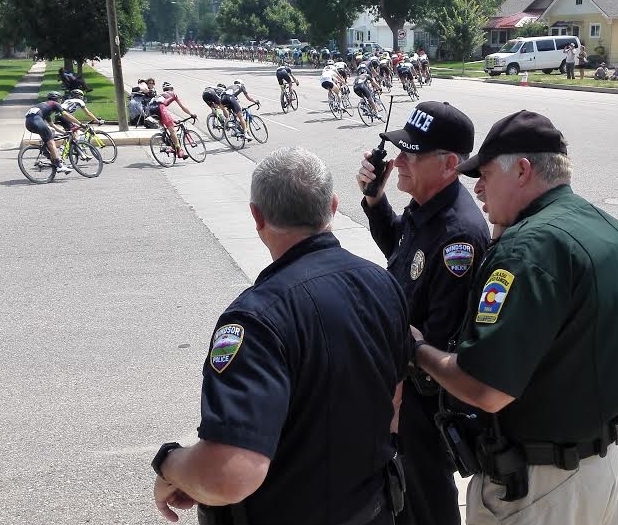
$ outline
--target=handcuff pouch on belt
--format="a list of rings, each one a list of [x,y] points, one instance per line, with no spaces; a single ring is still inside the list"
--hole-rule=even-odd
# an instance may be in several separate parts
[[[481,470],[479,463],[476,456],[476,440],[480,430],[477,423],[475,414],[467,414],[460,412],[456,412],[443,410],[434,415],[434,419],[450,456],[460,474],[464,478],[480,472]]]
[[[210,506],[198,504],[197,510],[198,524],[201,525],[248,525],[246,513],[245,504],[243,502],[232,505],[218,506]]]
[[[392,511],[395,516],[402,511],[404,504],[406,487],[403,466],[401,458],[397,452],[396,452],[392,459],[388,461],[385,471],[385,477],[386,493],[388,502]]]

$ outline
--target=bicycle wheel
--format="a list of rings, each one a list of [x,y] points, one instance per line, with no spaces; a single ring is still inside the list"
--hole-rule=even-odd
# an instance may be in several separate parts
[[[189,156],[193,160],[198,163],[204,162],[207,153],[205,144],[203,139],[195,130],[186,130],[183,139],[184,150]]]
[[[329,98],[329,106],[330,110],[335,117],[336,119],[340,120],[343,118],[341,105],[338,102],[334,96],[330,97]]]
[[[358,108],[358,113],[362,121],[366,126],[370,126],[373,121],[369,112],[369,107],[367,103],[363,100],[358,103],[357,110]]]
[[[296,91],[292,91],[290,95],[290,105],[295,112],[298,108],[298,97]]]
[[[285,91],[281,91],[280,101],[281,107],[284,113],[287,113],[289,110],[288,98],[286,95]]]
[[[39,146],[31,145],[21,149],[18,155],[18,164],[21,171],[27,179],[36,184],[45,184],[53,181],[56,174],[56,168],[52,161],[43,155]]]
[[[112,138],[108,133],[101,131],[93,131],[93,134],[89,135],[87,141],[95,147],[97,148],[101,156],[103,163],[109,164],[114,162],[117,157],[117,146]]]
[[[173,146],[169,145],[166,137],[160,132],[153,135],[150,140],[150,148],[153,156],[157,163],[164,167],[169,167],[175,164],[176,160],[176,155]]]
[[[267,142],[269,134],[265,122],[258,116],[252,115],[248,123],[248,128],[251,134],[256,141],[263,144]]]
[[[348,115],[349,116],[353,116],[353,111],[351,102],[349,96],[349,92],[347,92],[342,94],[342,108]]]
[[[378,100],[375,101],[377,111],[376,112],[376,113],[378,120],[385,121],[386,119],[386,109],[382,101],[378,99]]]
[[[223,124],[215,114],[211,113],[207,118],[207,127],[210,134],[214,140],[219,141],[223,139],[224,133]]]
[[[246,140],[244,136],[240,127],[240,123],[234,119],[226,121],[224,128],[224,135],[226,140],[232,149],[237,150],[242,149],[245,145]]]
[[[88,178],[98,177],[103,169],[103,162],[100,154],[97,148],[96,148],[86,141],[79,140],[71,143],[69,150],[69,159],[75,170],[81,175]]]
[[[427,72],[427,75],[425,79],[425,83],[428,85],[426,86],[430,86],[432,82],[432,77],[431,72],[429,69]]]

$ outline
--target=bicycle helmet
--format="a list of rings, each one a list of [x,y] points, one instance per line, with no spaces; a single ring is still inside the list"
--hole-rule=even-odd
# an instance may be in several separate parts
[[[244,86],[244,84],[243,80],[239,79],[235,79],[237,80],[234,80],[234,84],[237,85]]]
[[[222,83],[218,83],[216,87],[224,89],[226,89],[226,85]]]
[[[62,96],[59,92],[55,91],[54,91],[47,93],[47,100],[51,100],[56,101],[60,100],[62,97]]]
[[[169,82],[163,82],[162,86],[162,90],[165,91],[173,90],[174,89],[173,85]]]
[[[364,64],[360,64],[357,68],[357,74],[368,73],[368,69],[366,65]]]
[[[72,97],[77,97],[81,99],[85,98],[84,97],[84,93],[82,90],[78,89],[74,89],[70,91],[69,95]]]
[[[329,65],[334,65],[334,61],[331,59],[329,59],[326,64]]]

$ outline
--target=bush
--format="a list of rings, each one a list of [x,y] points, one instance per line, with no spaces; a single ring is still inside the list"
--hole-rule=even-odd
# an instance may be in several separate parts
[[[604,55],[592,54],[587,56],[588,60],[588,61],[586,65],[586,68],[592,69],[596,69],[600,64],[600,63],[605,61],[605,59]]]

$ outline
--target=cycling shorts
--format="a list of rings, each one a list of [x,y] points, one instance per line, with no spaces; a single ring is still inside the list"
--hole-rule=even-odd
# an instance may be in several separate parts
[[[279,85],[283,85],[284,81],[290,84],[292,83],[292,80],[288,72],[284,70],[282,71],[277,71],[276,74]]]
[[[228,108],[236,114],[240,112],[241,108],[240,104],[238,100],[235,96],[224,93],[221,98],[221,101],[224,107]]]
[[[164,104],[153,103],[148,106],[150,115],[159,117],[162,125],[168,128],[174,125],[174,118],[173,116]]]
[[[346,70],[344,69],[338,69],[337,71],[340,76],[345,80],[347,80],[348,76],[348,74]]]
[[[54,122],[62,126],[65,131],[70,131],[71,129],[75,124],[71,122],[68,118],[63,115],[57,115]]]
[[[217,106],[221,104],[221,99],[216,93],[214,89],[205,89],[202,95],[203,101],[210,107]]]
[[[390,68],[386,65],[380,65],[380,75],[390,75]]]
[[[405,78],[412,79],[413,77],[412,73],[410,69],[406,67],[407,68],[401,68],[399,71],[399,75],[401,78]]]
[[[354,93],[361,98],[366,97],[367,99],[371,99],[372,97],[372,91],[366,83],[362,83],[360,84],[355,84],[353,87]]]
[[[325,80],[327,81],[323,81],[322,84],[321,84],[323,88],[329,90],[333,88],[334,87],[334,83],[331,81]]]
[[[32,133],[38,134],[44,142],[47,142],[53,138],[53,132],[42,117],[39,115],[28,115],[25,121],[25,125],[26,129]]]

